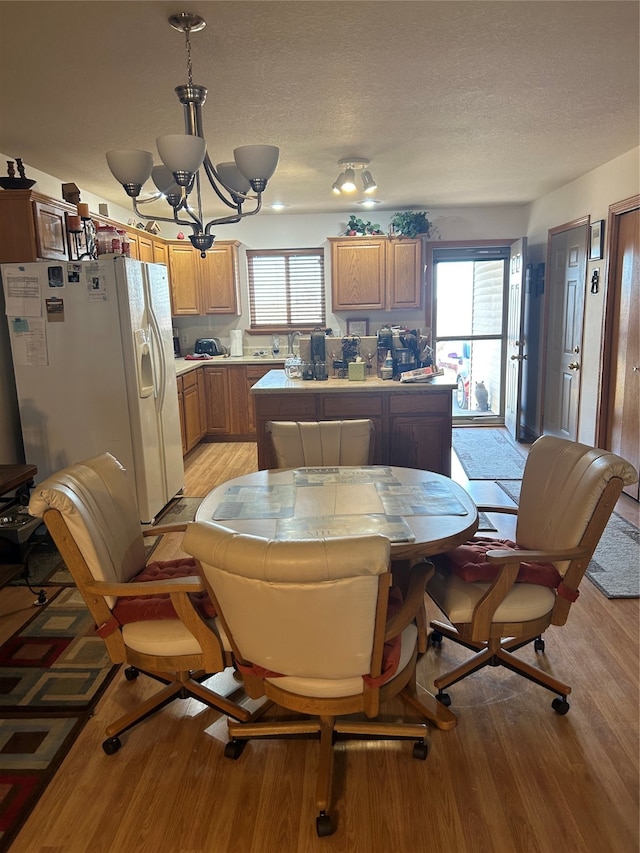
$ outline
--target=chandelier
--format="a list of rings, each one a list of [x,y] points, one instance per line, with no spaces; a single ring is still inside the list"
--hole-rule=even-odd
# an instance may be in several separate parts
[[[181,12],[168,18],[173,28],[185,34],[188,83],[177,87],[175,91],[184,108],[185,133],[160,136],[155,140],[162,165],[153,165],[153,156],[150,152],[130,149],[108,151],[106,157],[110,170],[132,200],[135,213],[144,219],[171,222],[193,230],[189,238],[193,246],[205,257],[205,252],[212,247],[215,237],[210,230],[217,225],[233,223],[259,212],[262,206],[262,194],[278,163],[279,149],[272,145],[250,145],[234,149],[234,162],[221,162],[214,167],[206,150],[202,124],[202,110],[207,94],[207,88],[193,83],[190,33],[202,30],[207,24],[199,15]],[[222,202],[233,210],[232,214],[204,222],[201,194],[201,169]],[[164,197],[174,212],[172,218],[143,214],[138,206]],[[157,191],[150,199],[139,199],[142,187],[151,176]],[[247,201],[255,204],[249,211],[242,208]],[[191,201],[195,195],[195,210]]]
[[[369,170],[370,160],[358,157],[340,159],[337,164],[341,171],[332,186],[332,191],[337,195],[344,193],[350,193],[356,190],[356,180],[355,176],[356,170],[361,170],[361,180],[365,194],[369,194],[373,192],[377,189],[377,184],[373,178]]]

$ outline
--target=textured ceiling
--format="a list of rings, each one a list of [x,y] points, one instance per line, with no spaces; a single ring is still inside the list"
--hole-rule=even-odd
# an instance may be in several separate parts
[[[207,28],[192,35],[193,79],[210,89],[204,112],[205,134],[213,163],[228,159],[236,145],[269,142],[281,147],[280,165],[266,192],[266,202],[283,201],[292,213],[355,211],[359,195],[336,198],[330,191],[340,157],[369,157],[382,209],[526,203],[639,145],[639,3],[614,0],[501,0],[497,2],[445,0],[318,2],[312,0],[236,2],[0,2],[0,151],[118,204],[127,205],[125,195],[106,167],[104,151],[125,147],[154,150],[156,135],[183,131],[182,110],[173,89],[187,79],[183,36],[167,24],[168,15],[182,10],[205,16]],[[204,199],[210,213],[220,212],[212,194]]]

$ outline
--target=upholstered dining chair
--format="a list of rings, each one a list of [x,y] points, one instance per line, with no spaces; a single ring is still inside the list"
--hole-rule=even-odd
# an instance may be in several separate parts
[[[505,667],[558,694],[551,705],[558,714],[568,713],[570,686],[512,654],[533,640],[536,653],[546,650],[542,634],[550,625],[565,625],[571,605],[579,596],[579,585],[623,487],[637,481],[637,472],[628,462],[611,452],[556,437],[542,436],[531,446],[524,469],[519,508],[478,507],[484,511],[517,513],[515,541],[476,538],[443,556],[426,587],[427,593],[451,624],[433,620],[430,644],[438,646],[445,636],[476,652],[470,659],[434,680],[440,702],[451,704],[445,689],[487,665]]]
[[[103,750],[110,755],[122,746],[118,736],[175,698],[193,697],[238,720],[250,720],[255,713],[200,683],[208,674],[219,673],[233,663],[230,649],[224,647],[216,630],[214,612],[193,558],[145,564],[144,536],[185,530],[186,525],[175,524],[142,529],[135,500],[126,478],[125,470],[112,454],[104,454],[67,467],[36,486],[29,504],[29,513],[43,519],[93,618],[114,664],[126,663],[125,676],[130,682],[142,672],[162,683],[163,688],[107,727]]]
[[[368,419],[299,422],[295,421],[271,421],[266,424],[266,430],[270,437],[278,468],[337,466],[355,466],[371,464],[373,457],[373,422]]]
[[[300,719],[275,720],[235,725],[228,719],[229,741],[224,754],[237,759],[249,738],[312,734],[319,737],[320,747],[316,793],[316,829],[319,836],[330,835],[335,828],[330,814],[333,741],[337,734],[414,739],[413,756],[423,760],[427,754],[425,723],[347,720],[343,716],[363,712],[369,718],[377,718],[382,702],[398,694],[421,713],[415,678],[417,651],[416,613],[423,605],[425,580],[434,567],[425,561],[414,565],[404,602],[397,601],[395,592],[390,596],[390,544],[379,534],[352,538],[276,541],[233,532],[215,524],[191,523],[182,542],[186,551],[197,558],[250,697],[264,696],[280,706],[305,716]]]

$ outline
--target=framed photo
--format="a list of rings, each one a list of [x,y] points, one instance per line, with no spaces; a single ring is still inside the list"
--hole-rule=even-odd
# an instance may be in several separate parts
[[[592,223],[590,229],[589,260],[599,260],[603,258],[604,246],[604,220],[599,220]]]
[[[368,335],[368,319],[353,318],[351,319],[347,319],[347,336],[354,336],[363,337]]]

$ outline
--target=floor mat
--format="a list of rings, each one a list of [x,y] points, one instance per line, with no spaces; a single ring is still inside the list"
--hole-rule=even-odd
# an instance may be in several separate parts
[[[50,603],[36,611],[29,621],[0,647],[0,851],[6,851],[71,747],[118,668],[111,663],[104,642],[94,634],[94,622],[76,588],[62,588],[53,591]]]
[[[484,479],[491,480],[521,478],[524,470],[525,459],[503,429],[479,427],[455,427],[453,431],[452,438],[453,448],[469,479]]]

